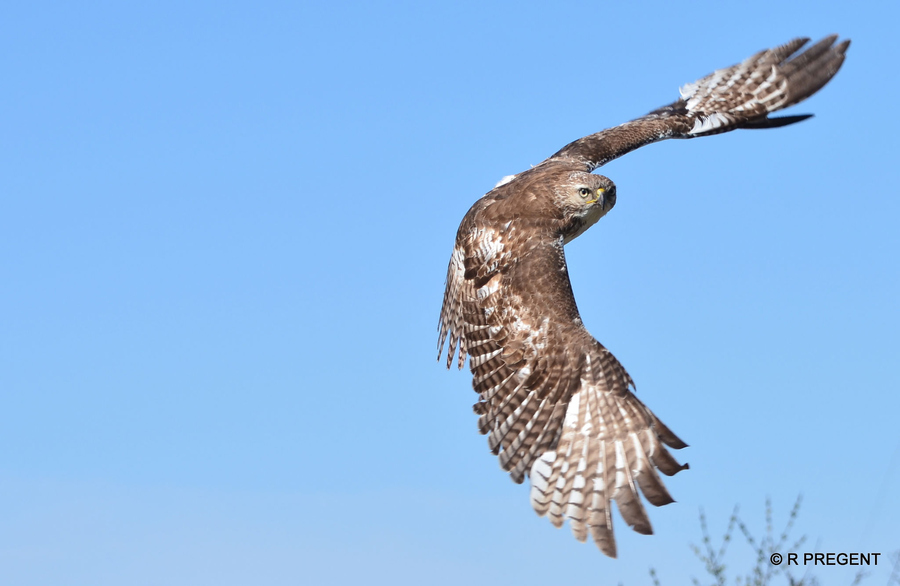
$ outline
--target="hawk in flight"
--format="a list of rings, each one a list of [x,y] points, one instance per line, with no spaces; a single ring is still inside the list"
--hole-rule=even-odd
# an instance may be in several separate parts
[[[567,518],[577,540],[585,541],[589,533],[604,555],[616,557],[611,501],[615,501],[624,521],[641,535],[653,533],[638,491],[655,507],[674,502],[656,471],[670,476],[688,467],[677,462],[667,449],[687,446],[635,396],[633,380],[617,359],[586,330],[579,315],[567,272],[563,247],[603,217],[616,203],[616,187],[609,178],[591,173],[598,167],[641,146],[669,138],[695,138],[743,128],[773,128],[801,121],[809,115],[774,117],[768,115],[802,101],[824,86],[841,67],[850,40],[835,44],[835,34],[798,53],[809,39],[799,39],[758,53],[739,64],[715,72],[680,89],[681,99],[632,121],[576,140],[533,168],[505,179],[472,206],[459,227],[448,271],[439,328],[439,361],[446,341],[448,369],[457,353],[460,369],[468,356],[478,400],[474,407],[480,433],[488,435],[489,447],[517,484],[530,477],[530,501],[536,512],[559,528]]]

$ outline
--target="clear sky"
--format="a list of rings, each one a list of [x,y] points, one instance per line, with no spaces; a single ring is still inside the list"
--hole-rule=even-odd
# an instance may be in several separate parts
[[[0,23],[0,526],[0,576],[16,585],[447,584],[648,583],[652,565],[667,586],[704,575],[687,544],[699,541],[698,510],[703,507],[717,536],[735,505],[757,536],[764,531],[764,501],[770,495],[779,527],[798,494],[805,495],[795,533],[809,536],[803,550],[892,552],[900,549],[900,290],[898,173],[898,3],[664,2],[521,2],[333,3],[33,2],[5,6]],[[586,325],[630,370],[642,399],[691,446],[676,455],[692,467],[666,483],[678,503],[649,511],[656,536],[637,536],[615,517],[620,558],[613,561],[532,513],[525,486],[513,485],[476,431],[470,375],[437,364],[436,329],[446,268],[459,221],[471,204],[505,175],[524,170],[576,138],[623,122],[676,99],[678,86],[796,36],[821,37],[834,31],[853,40],[843,71],[817,95],[788,112],[817,114],[795,127],[649,145],[601,169],[619,186],[617,208],[566,249],[575,294]],[[814,573],[824,585],[849,583],[849,570],[821,568]],[[753,555],[736,542],[728,568],[749,569]],[[886,583],[889,567],[874,568],[871,583]]]

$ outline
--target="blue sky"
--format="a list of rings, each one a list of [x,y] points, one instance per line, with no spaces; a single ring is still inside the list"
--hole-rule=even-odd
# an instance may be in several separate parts
[[[443,5],[346,3],[89,3],[35,2],[6,7],[0,23],[0,440],[0,576],[18,585],[379,584],[647,583],[650,565],[669,586],[704,573],[687,546],[700,540],[697,512],[703,506],[717,535],[737,503],[751,530],[761,535],[767,495],[781,524],[798,493],[805,495],[796,530],[822,552],[900,550],[900,431],[900,283],[897,181],[896,3],[720,4],[516,3]],[[620,557],[613,561],[532,513],[525,487],[512,484],[476,432],[469,373],[444,370],[436,361],[436,327],[446,268],[458,223],[470,205],[504,175],[527,169],[575,138],[615,125],[674,100],[678,86],[798,35],[818,38],[835,31],[854,40],[843,71],[818,94],[789,112],[817,114],[802,125],[651,145],[602,168],[618,187],[618,206],[567,250],[571,278],[585,324],[630,370],[642,400],[692,446],[676,455],[692,467],[666,483],[678,503],[650,511],[655,537],[634,535],[616,518]],[[823,584],[849,583],[850,571],[822,567],[814,573]],[[728,567],[750,568],[753,554],[736,542]],[[871,583],[886,583],[890,568],[880,564]]]

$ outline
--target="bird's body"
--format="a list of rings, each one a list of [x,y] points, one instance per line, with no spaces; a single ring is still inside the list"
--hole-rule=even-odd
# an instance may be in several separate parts
[[[791,58],[807,40],[802,38],[758,54],[731,68],[723,69],[681,89],[681,99],[640,118],[574,141],[535,167],[505,179],[471,207],[460,225],[449,267],[440,322],[439,355],[448,340],[447,365],[451,366],[458,347],[459,368],[468,356],[479,401],[475,405],[480,433],[487,434],[490,447],[516,483],[530,476],[532,507],[559,527],[568,518],[575,536],[583,542],[589,534],[605,554],[616,557],[610,503],[615,500],[626,523],[639,533],[653,533],[637,489],[655,506],[673,502],[656,471],[671,475],[687,467],[677,463],[664,446],[679,448],[686,446],[633,394],[634,382],[615,357],[587,332],[579,316],[568,276],[563,247],[605,215],[615,205],[616,189],[611,179],[590,173],[597,167],[640,146],[668,138],[692,138],[743,128],[771,128],[796,122],[809,116],[769,118],[768,114],[804,100],[831,79],[842,64],[849,40],[835,45],[836,37],[829,37]]]

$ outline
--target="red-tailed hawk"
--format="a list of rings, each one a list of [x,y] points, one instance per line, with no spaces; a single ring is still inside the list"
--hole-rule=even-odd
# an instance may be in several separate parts
[[[640,534],[653,533],[638,490],[656,507],[673,501],[656,471],[671,475],[689,466],[679,464],[666,449],[686,447],[635,395],[633,380],[615,357],[587,332],[579,316],[567,272],[563,246],[602,218],[616,203],[616,187],[610,179],[590,173],[611,160],[641,146],[668,138],[694,138],[744,128],[771,128],[799,122],[809,115],[768,118],[768,114],[798,103],[824,86],[840,69],[850,40],[837,43],[835,34],[794,55],[809,39],[799,39],[757,54],[733,67],[722,69],[680,89],[681,99],[631,122],[576,140],[533,168],[503,180],[470,208],[459,228],[449,266],[439,329],[439,359],[448,340],[447,367],[457,352],[460,369],[468,355],[478,401],[474,406],[480,433],[488,435],[488,445],[515,482],[531,479],[531,502],[536,512],[558,527],[568,518],[575,537],[584,542],[589,533],[604,554],[616,557],[610,501],[615,501],[625,522]]]

